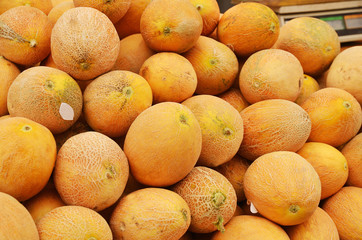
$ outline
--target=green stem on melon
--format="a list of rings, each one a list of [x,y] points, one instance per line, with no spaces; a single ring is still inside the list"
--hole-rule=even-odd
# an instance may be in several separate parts
[[[223,217],[219,215],[216,222],[214,222],[215,226],[216,226],[218,231],[223,232],[225,232],[225,229],[223,223],[224,222]]]

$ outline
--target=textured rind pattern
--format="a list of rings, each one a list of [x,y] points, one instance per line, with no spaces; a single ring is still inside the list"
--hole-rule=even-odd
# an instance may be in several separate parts
[[[255,53],[248,58],[242,67],[239,77],[239,84],[241,92],[247,101],[251,104],[260,101],[268,99],[284,99],[292,101],[295,101],[300,93],[302,82],[304,75],[302,66],[296,57],[292,54],[286,51],[278,49],[265,49]]]
[[[219,41],[230,47],[238,57],[242,56],[246,57],[260,50],[270,48],[277,41],[279,33],[279,22],[278,18],[272,9],[263,4],[252,2],[246,2],[234,6],[225,11],[218,24],[217,31],[217,36]]]
[[[198,165],[201,165],[211,167],[215,167],[230,160],[237,153],[243,138],[244,131],[243,120],[240,115],[239,112],[228,103],[222,99],[218,97],[210,95],[196,95],[185,100],[182,104],[189,108],[193,113],[197,119],[200,125],[202,134],[202,147],[200,156],[198,160]]]
[[[119,202],[112,214],[110,225],[114,235],[114,240],[125,240],[129,239],[136,240],[178,240],[187,230],[190,224],[191,219],[190,210],[187,204],[183,198],[174,192],[167,189],[157,188],[144,188],[130,193]]]
[[[13,8],[0,15],[0,54],[11,61],[18,64],[30,66],[37,64],[48,56],[51,50],[50,45],[51,44],[50,39],[53,25],[45,13],[34,7],[21,6],[19,7]]]
[[[110,70],[113,66],[117,58],[119,52],[120,42],[116,29],[106,15],[95,9],[87,7],[78,7],[66,11],[57,21],[53,28],[51,38],[51,50],[53,59],[58,68],[66,72],[78,80],[90,80]]]
[[[84,105],[83,110],[86,121],[93,129],[110,137],[116,137],[125,136],[131,124],[140,113],[152,105],[152,91],[147,81],[139,75],[132,72],[119,70],[115,70],[104,74],[92,81],[86,88],[84,92]]]
[[[78,134],[68,139],[59,150],[54,171],[54,179],[55,185],[63,201],[68,205],[78,205],[90,208],[97,211],[102,210],[110,206],[117,201],[123,192],[129,175],[129,167],[127,159],[124,153],[118,144],[108,137],[100,133],[91,131]]]
[[[231,219],[236,209],[237,199],[235,191],[230,182],[220,173],[208,167],[197,166],[182,180],[172,187],[172,190],[179,194],[187,203],[190,208],[191,214],[191,223],[189,231],[199,233],[209,233],[217,230],[217,223],[224,225]],[[225,198],[220,204],[216,205],[215,201],[219,201],[221,199],[215,199],[218,197]],[[223,222],[219,222],[221,218]]]
[[[46,214],[38,223],[37,226],[39,234],[41,240],[61,240],[68,239],[77,240],[92,239],[92,238],[99,240],[112,240],[112,233],[110,228],[105,219],[98,213],[88,208],[80,206],[63,206],[54,209]]]
[[[76,81],[66,73],[60,70],[54,68],[42,66],[38,66],[27,69],[20,73],[9,88],[7,102],[8,108],[10,115],[15,116],[26,117],[43,125],[56,134],[63,132],[70,128],[77,120],[81,113],[83,100],[81,91]],[[68,104],[72,109],[74,113],[73,120],[64,120],[59,111],[62,103]]]
[[[224,92],[230,88],[234,82],[238,74],[239,66],[238,59],[231,49],[230,49],[225,45],[211,38],[203,36],[200,36],[197,42],[190,50],[183,54],[191,63],[195,70],[197,77],[197,87],[195,92],[198,94],[206,94],[215,95]]]
[[[241,114],[244,124],[244,136],[238,153],[243,157],[249,160],[254,160],[264,154],[276,151],[297,151],[304,145],[308,138],[311,130],[311,121],[306,111],[295,103],[287,100],[279,99],[272,99],[268,100],[264,100],[251,105],[244,109]]]
[[[341,188],[341,190],[328,199],[323,203],[322,207],[332,219],[336,225],[338,230],[339,235],[341,240],[360,240],[362,235],[362,189],[357,187],[349,186]]]
[[[272,221],[285,226],[300,224],[309,218],[318,206],[321,195],[321,183],[318,175],[311,164],[302,157],[294,152],[284,151],[276,151],[271,153],[265,154],[254,161],[247,170],[244,176],[244,190],[247,200],[252,203],[260,214]]]

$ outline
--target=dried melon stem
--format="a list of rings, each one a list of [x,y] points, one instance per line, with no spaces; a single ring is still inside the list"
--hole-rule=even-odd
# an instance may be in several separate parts
[[[344,101],[343,104],[343,106],[347,109],[348,109],[352,106],[351,105],[348,101]]]
[[[289,207],[289,211],[292,213],[297,213],[300,209],[301,208],[297,205],[292,205]]]
[[[164,27],[163,31],[164,35],[167,35],[171,33],[171,31],[170,27],[166,26],[167,27]]]
[[[11,28],[6,24],[4,22],[0,21],[0,37],[3,38],[22,43],[26,42],[29,43],[30,47],[34,47],[38,44],[36,40],[35,39],[27,40],[17,33]]]
[[[219,215],[216,222],[214,223],[216,226],[218,231],[223,232],[225,232],[225,227],[224,229],[223,221],[224,221],[222,216],[220,215]]]
[[[28,132],[32,130],[32,127],[28,125],[24,125],[21,130],[24,132]]]

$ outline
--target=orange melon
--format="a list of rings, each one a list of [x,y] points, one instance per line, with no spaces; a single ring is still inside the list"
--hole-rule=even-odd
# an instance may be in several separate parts
[[[322,205],[322,207],[332,219],[336,225],[341,240],[359,240],[362,235],[362,188],[349,186],[343,188],[335,194],[326,200]]]
[[[143,12],[147,6],[151,1],[152,0],[131,0],[131,2],[128,10],[126,13],[118,22],[114,23],[116,29],[120,38],[121,39],[122,39],[128,36],[136,33],[140,33],[140,20]]]
[[[244,177],[246,171],[250,164],[248,161],[242,158],[238,155],[235,155],[231,160],[222,164],[215,168],[215,170],[219,172],[225,176],[233,186],[237,196],[237,201],[240,202],[244,201],[246,199],[243,187]]]
[[[225,227],[225,233],[217,232],[211,237],[211,240],[237,240],[241,239],[246,240],[253,240],[257,239],[270,240],[289,240],[289,238],[285,231],[278,225],[264,218],[255,216],[241,215],[243,216],[237,216],[232,218]]]
[[[91,0],[93,1],[85,0],[73,0],[75,7],[91,7],[96,9],[100,11],[106,15],[112,22],[112,23],[116,23],[118,21],[125,15],[129,8],[131,3],[131,0]]]
[[[203,36],[200,37],[194,46],[190,50],[183,54],[191,63],[195,70],[197,77],[197,87],[195,93],[198,94],[204,94],[217,95],[229,89],[232,85],[237,76],[239,67],[238,60],[234,53],[225,45],[211,38]]]
[[[202,144],[201,153],[196,164],[211,167],[216,167],[232,159],[238,151],[238,150],[243,139],[243,121],[238,111],[225,101],[220,98],[210,95],[195,95],[182,102],[182,104],[189,108],[193,113],[200,124],[202,135]]]
[[[291,240],[319,239],[320,240],[340,240],[337,228],[331,217],[322,209],[318,207],[311,216],[311,217],[304,222],[298,225],[287,227],[286,230]]]
[[[7,1],[9,0],[2,0],[4,1],[0,1],[0,14],[1,14],[10,9],[13,8],[21,6],[28,6],[36,8],[42,11],[47,15],[52,8],[53,7],[52,2],[54,0],[13,0]]]
[[[362,188],[362,179],[360,173],[361,175],[362,169],[362,133],[359,133],[354,137],[346,144],[343,147],[341,151],[347,160],[349,171],[349,173],[347,181],[347,185],[352,186],[354,186]]]
[[[217,96],[226,101],[230,104],[240,112],[245,108],[250,105],[242,94],[239,88],[231,87],[230,89],[223,93]]]
[[[110,220],[110,224],[113,234],[115,240],[129,239],[140,240],[179,240],[186,232],[191,222],[190,210],[185,200],[179,195],[174,192],[167,189],[157,188],[145,188],[133,192],[124,197],[117,205],[113,212]]]
[[[110,137],[125,136],[131,124],[138,115],[147,108],[151,106],[153,100],[151,87],[144,78],[137,74],[129,71],[115,70],[102,75],[91,82],[86,88],[84,92],[84,106],[83,110],[85,118],[91,128]]]
[[[321,182],[317,173],[311,164],[301,156],[293,152],[285,151],[277,151],[265,154],[254,161],[247,170],[244,176],[244,190],[246,197],[255,207],[258,212],[263,216],[281,225],[287,226],[300,224],[307,220],[314,212],[317,208],[320,201],[321,193]]]
[[[96,211],[100,211],[114,204],[119,198],[123,192],[129,175],[129,167],[127,159],[123,151],[118,144],[108,137],[100,133],[91,131],[78,134],[70,138],[63,144],[58,153],[53,176],[56,188],[63,201],[68,205],[78,205],[90,208]]]
[[[300,105],[313,93],[320,89],[319,84],[316,79],[308,75],[304,74],[304,76],[301,85],[301,90],[296,100],[294,101],[299,105]]]
[[[306,111],[294,102],[282,99],[272,99],[268,100],[264,100],[253,104],[244,109],[241,113],[244,125],[244,134],[242,143],[238,152],[241,156],[249,160],[254,160],[264,154],[276,151],[297,151],[304,145],[308,138],[311,130],[311,121]]]
[[[254,2],[242,2],[244,3],[237,4],[226,10],[219,21],[217,28],[217,36],[218,40],[231,48],[237,56],[249,56],[257,51],[270,48],[277,40],[279,33],[279,21],[277,16],[273,10],[266,5]]]
[[[108,224],[102,216],[96,212],[88,208],[80,206],[62,206],[56,208],[49,212],[37,223],[37,227],[39,234],[41,240],[53,240],[76,239],[86,239],[90,240],[94,239],[101,240],[112,240],[112,233]]]
[[[142,64],[151,56],[156,53],[148,47],[143,39],[142,35],[140,33],[136,33],[121,39],[120,44],[120,50],[116,61],[112,69],[113,70],[125,70],[133,72],[139,74]]]
[[[73,1],[65,1],[58,4],[52,8],[48,15],[48,17],[53,24],[55,24],[61,15],[68,10],[73,8],[75,7]]]
[[[194,45],[200,36],[202,31],[203,25],[202,17],[196,9],[191,3],[190,0],[177,0],[173,1],[165,0],[152,0],[147,6],[143,12],[140,21],[140,31],[147,45],[152,49],[159,52],[163,52],[168,51],[180,53],[187,51]]]
[[[57,21],[53,28],[51,36],[51,50],[53,59],[58,68],[66,72],[78,80],[90,80],[112,69],[119,52],[120,40],[114,26],[107,16],[101,12],[93,8],[87,7],[76,7],[65,12]]]
[[[27,69],[20,73],[9,88],[7,100],[8,110],[11,116],[15,116],[26,117],[43,125],[56,134],[63,132],[70,128],[77,120],[81,114],[83,101],[81,91],[76,81],[66,73],[60,70],[54,68],[42,66],[38,66]]]
[[[7,99],[8,91],[15,78],[20,74],[20,71],[18,67],[13,63],[4,58],[4,57],[0,56],[0,85],[2,86],[0,89],[0,116],[4,116],[4,115],[8,114],[7,103]]]
[[[300,93],[302,82],[304,75],[302,66],[296,57],[290,53],[286,51],[278,49],[264,49],[266,50],[261,50],[253,54],[247,59],[242,68],[239,77],[239,84],[241,92],[247,101],[251,104],[260,101],[268,99],[285,99],[291,101],[295,101]]]
[[[131,173],[137,181],[143,184],[153,186],[168,186],[174,184],[184,178],[194,167],[201,153],[202,137],[200,126],[196,118],[189,108],[181,104],[172,102],[163,102],[152,106],[143,111],[132,123],[126,135],[124,146],[124,151],[129,161]]]
[[[298,17],[289,21],[281,27],[278,39],[274,45],[273,48],[283,49],[291,53],[297,57],[303,67],[304,73],[313,76],[317,76],[327,70],[329,66],[340,51],[340,42],[337,33],[334,28],[325,21],[314,17]]]
[[[355,46],[347,49],[338,54],[330,66],[326,81],[326,86],[331,87],[340,88],[345,90],[353,95],[362,106],[362,80],[360,76],[362,75],[362,46]]]
[[[30,66],[35,65],[47,57],[50,52],[50,41],[53,24],[52,23],[45,13],[38,9],[33,7],[23,6],[12,8],[0,15],[0,55],[13,62],[18,64]]]
[[[44,188],[50,177],[54,167],[57,152],[55,139],[50,131],[44,126],[26,118],[18,117],[11,117],[0,120],[0,191],[9,194],[14,197],[19,201],[24,201],[34,196]]]
[[[361,107],[357,100],[349,93],[343,89],[333,88],[323,88],[312,94],[301,106],[308,114],[312,123],[312,129],[308,141],[321,142],[326,143],[332,146],[337,147],[345,143],[357,134],[362,125],[362,112]]]
[[[184,57],[176,53],[170,52],[162,52],[153,55],[144,62],[141,67],[139,73],[142,77],[146,79],[152,90],[153,103],[168,102],[182,102],[193,95],[197,86],[197,75],[191,63]]]
[[[329,145],[324,143],[312,142],[307,142],[297,153],[311,163],[314,168],[317,172],[321,181],[322,190],[321,193],[321,199],[324,199],[334,194],[340,190],[345,184],[347,180],[348,176],[348,167],[346,159],[340,151],[333,147]]]
[[[47,185],[38,194],[24,202],[23,203],[23,204],[29,212],[31,215],[35,223],[39,223],[38,222],[45,214],[58,207],[65,206],[65,203],[63,202],[55,188],[54,183],[50,180]]]
[[[202,17],[203,23],[202,35],[206,36],[210,34],[216,29],[220,16],[220,10],[218,2],[215,0],[190,0],[191,2],[196,8]]]
[[[12,196],[3,192],[0,192],[0,222],[1,220],[0,229],[0,239],[5,240],[20,239],[35,240],[39,240],[39,235],[35,224],[30,214],[25,207]]]
[[[224,225],[233,217],[236,207],[237,197],[234,189],[230,182],[220,173],[210,168],[201,166],[197,166],[183,179],[172,187],[172,190],[179,194],[187,203],[190,209],[191,215],[191,223],[188,231],[199,233],[210,233],[217,230],[224,232]]]

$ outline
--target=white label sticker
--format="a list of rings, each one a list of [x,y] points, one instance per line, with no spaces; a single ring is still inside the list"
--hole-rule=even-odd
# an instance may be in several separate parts
[[[250,209],[251,213],[255,214],[259,212],[257,210],[251,201],[250,203]]]
[[[74,118],[74,111],[73,109],[69,104],[65,103],[61,103],[59,110],[59,112],[61,116],[64,120],[68,120],[72,121]]]

